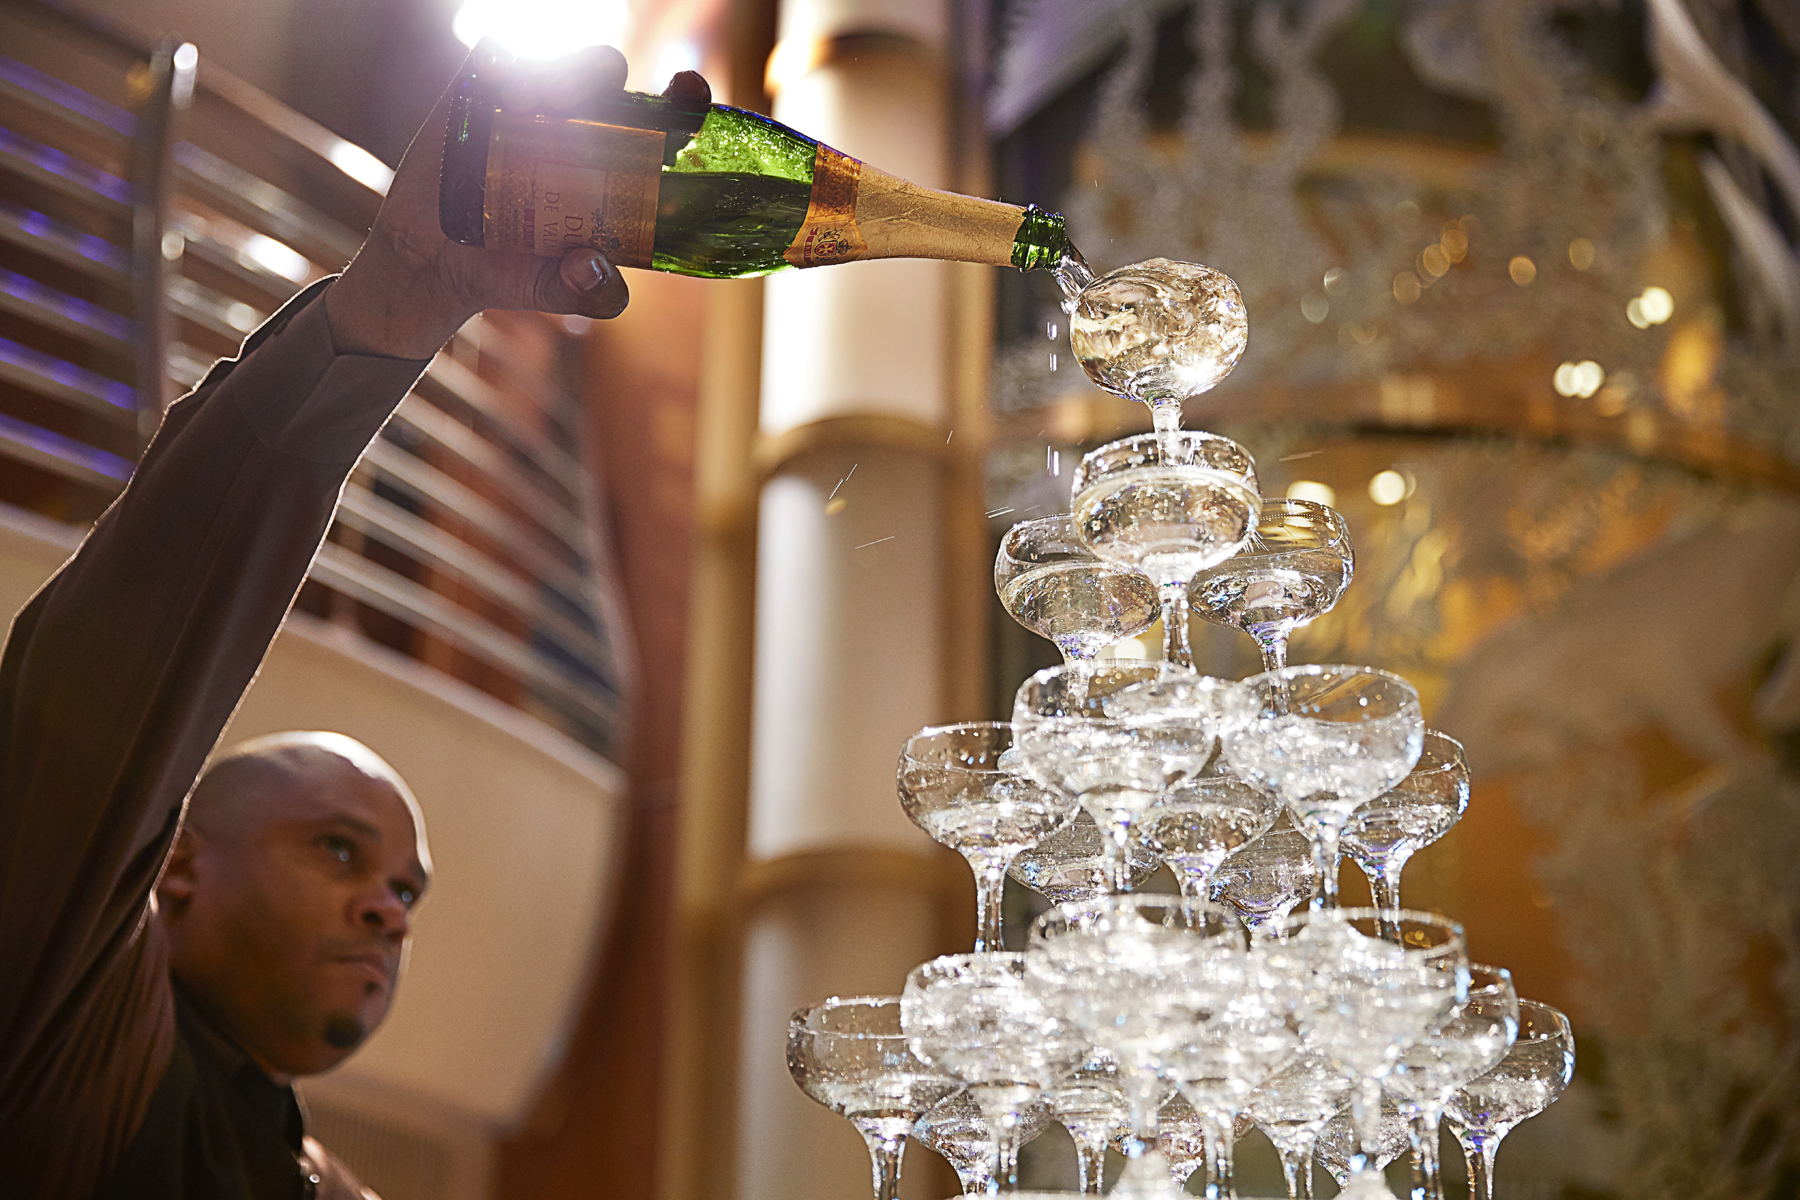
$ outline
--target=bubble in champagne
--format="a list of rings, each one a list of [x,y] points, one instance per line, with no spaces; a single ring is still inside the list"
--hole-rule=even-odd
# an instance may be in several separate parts
[[[1085,287],[1073,300],[1069,315],[1071,347],[1086,373],[1099,387],[1113,394],[1151,404],[1200,394],[1212,388],[1232,370],[1246,347],[1248,327],[1244,304],[1237,284],[1220,271],[1198,264],[1157,258],[1120,268]]]

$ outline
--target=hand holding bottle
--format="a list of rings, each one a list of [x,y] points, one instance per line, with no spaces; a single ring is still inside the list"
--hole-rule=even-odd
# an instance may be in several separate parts
[[[490,307],[611,318],[626,308],[629,292],[617,268],[597,251],[581,247],[554,258],[460,245],[443,236],[439,219],[439,179],[453,89],[445,91],[409,147],[363,247],[325,298],[338,350],[413,358],[429,357],[471,316]],[[550,112],[578,110],[623,87],[627,64],[616,49],[596,46],[548,63],[511,62],[486,41],[475,48],[459,79],[475,64],[504,73],[504,95],[520,108]],[[666,94],[703,107],[710,99],[710,88],[698,74],[684,71],[672,80]]]

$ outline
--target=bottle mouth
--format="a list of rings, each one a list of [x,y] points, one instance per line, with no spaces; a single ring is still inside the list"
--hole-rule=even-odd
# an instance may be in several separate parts
[[[1025,210],[1015,238],[1011,264],[1022,270],[1052,266],[1061,256],[1066,240],[1063,216],[1030,205]]]

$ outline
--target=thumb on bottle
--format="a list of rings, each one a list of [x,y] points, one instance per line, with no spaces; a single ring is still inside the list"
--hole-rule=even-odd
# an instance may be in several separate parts
[[[584,248],[577,248],[566,253],[560,263],[560,274],[564,282],[578,292],[591,292],[600,287],[614,269],[599,252]]]
[[[584,247],[578,247],[566,253],[554,266],[546,261],[540,270],[538,295],[533,306],[543,311],[581,315],[601,319],[613,317],[624,309],[628,300],[628,290],[619,271],[600,252]]]

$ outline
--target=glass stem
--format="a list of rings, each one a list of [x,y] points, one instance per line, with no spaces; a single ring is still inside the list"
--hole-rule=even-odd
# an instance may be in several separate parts
[[[1340,826],[1329,820],[1316,820],[1310,823],[1316,865],[1320,878],[1319,890],[1312,903],[1312,909],[1338,908],[1339,904],[1338,880],[1340,856]]]
[[[1078,1189],[1081,1194],[1100,1195],[1103,1189],[1104,1156],[1108,1142],[1103,1132],[1098,1132],[1089,1122],[1076,1122],[1081,1126],[1081,1130],[1069,1129],[1077,1153]]]
[[[1407,861],[1407,856],[1386,858],[1378,872],[1365,872],[1369,880],[1375,905],[1381,912],[1380,924],[1382,937],[1396,942],[1400,940],[1399,920],[1400,904],[1400,879]]]
[[[1486,1134],[1464,1129],[1458,1135],[1467,1165],[1471,1200],[1493,1200],[1493,1177],[1496,1157],[1503,1135]]]
[[[1159,1076],[1152,1070],[1139,1069],[1130,1072],[1126,1081],[1128,1107],[1133,1137],[1130,1146],[1132,1158],[1139,1158],[1158,1144],[1159,1130],[1158,1114],[1164,1087]]]
[[[979,1106],[993,1139],[991,1170],[992,1178],[999,1191],[1012,1191],[1016,1182],[1018,1129],[1021,1110],[1033,1100],[1031,1090],[1014,1086],[972,1086],[968,1090]]]
[[[906,1140],[905,1135],[889,1136],[870,1130],[861,1130],[870,1154],[874,1200],[897,1200],[902,1168],[902,1154]]]
[[[1443,1200],[1443,1196],[1439,1150],[1439,1129],[1441,1106],[1436,1103],[1419,1104],[1411,1123],[1410,1138],[1413,1155],[1413,1177],[1412,1200]]]
[[[1382,1090],[1380,1080],[1375,1078],[1365,1078],[1358,1082],[1352,1093],[1352,1120],[1357,1133],[1357,1152],[1349,1162],[1349,1174],[1354,1175],[1361,1171],[1375,1169],[1378,1148],[1380,1144]]]
[[[1184,900],[1196,904],[1206,902],[1209,890],[1210,872],[1203,872],[1183,867],[1174,871],[1180,892]]]
[[[978,954],[1004,949],[1001,927],[1005,876],[1009,858],[1002,856],[968,854],[968,859],[975,877],[977,889],[976,932],[974,952]]]
[[[1130,874],[1129,849],[1131,830],[1131,817],[1121,809],[1109,809],[1106,820],[1100,823],[1106,834],[1105,851],[1109,891],[1121,894],[1130,890]]]
[[[1260,649],[1264,671],[1272,671],[1283,669],[1287,664],[1288,632],[1284,629],[1255,637]]]
[[[1312,1200],[1312,1148],[1309,1144],[1304,1150],[1279,1146],[1278,1151],[1287,1188],[1289,1200]]]
[[[1183,413],[1180,400],[1166,399],[1161,402],[1150,404],[1153,422],[1153,428],[1161,443],[1166,446],[1173,435],[1180,432]],[[1165,452],[1163,456],[1166,462],[1170,456]]]
[[[1068,688],[1070,700],[1077,709],[1085,705],[1088,689],[1095,670],[1095,662],[1093,653],[1084,653],[1059,643],[1065,664],[1068,668]]]
[[[1201,1113],[1207,1170],[1205,1193],[1208,1200],[1235,1200],[1236,1194],[1233,1178],[1234,1114],[1223,1110],[1209,1109]]]
[[[1187,580],[1160,583],[1159,589],[1164,627],[1164,659],[1177,665],[1192,667],[1192,657],[1188,634],[1189,604]]]

